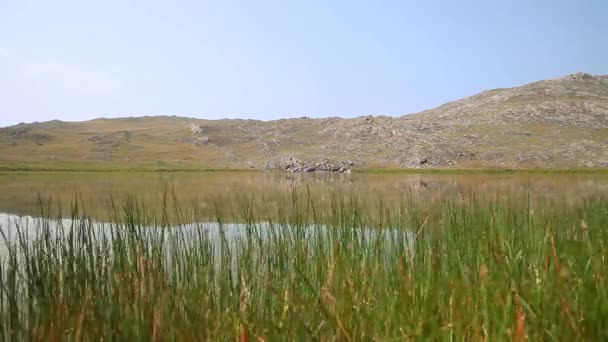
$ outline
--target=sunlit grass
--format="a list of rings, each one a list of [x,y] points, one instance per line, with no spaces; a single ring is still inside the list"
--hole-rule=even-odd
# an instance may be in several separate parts
[[[40,203],[42,219],[33,226],[11,225],[12,238],[6,235],[7,251],[1,254],[0,333],[3,340],[239,340],[262,341],[289,340],[480,340],[605,340],[608,336],[608,306],[605,256],[608,242],[608,196],[595,196],[569,204],[554,199],[530,203],[529,196],[466,198],[420,203],[413,198],[403,197],[399,210],[381,210],[385,205],[378,200],[373,211],[366,210],[369,204],[357,198],[334,195],[330,205],[319,209],[306,193],[293,192],[289,201],[253,207],[249,198],[239,198],[239,213],[224,212],[218,204],[215,219],[222,228],[214,236],[202,225],[171,225],[196,211],[189,207],[167,204],[160,216],[133,200],[113,204],[112,219],[101,228],[86,219],[86,211],[74,204],[70,209],[71,220],[54,230],[57,221],[48,216],[50,203]],[[245,226],[240,234],[234,235],[228,228],[236,216]]]

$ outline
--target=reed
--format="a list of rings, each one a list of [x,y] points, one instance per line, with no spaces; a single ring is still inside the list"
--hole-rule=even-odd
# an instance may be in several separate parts
[[[249,199],[241,198],[239,213],[225,213],[218,205],[213,225],[199,223],[183,224],[196,210],[179,206],[167,207],[161,218],[133,200],[112,204],[112,220],[104,224],[90,221],[82,207],[72,205],[67,219],[50,218],[42,202],[41,220],[15,221],[2,229],[5,248],[0,254],[0,337],[6,341],[33,340],[225,340],[256,341],[293,340],[518,340],[608,340],[608,308],[607,287],[608,196],[595,196],[573,203],[553,199],[531,203],[528,196],[483,198],[446,199],[431,203],[404,197],[399,210],[382,210],[384,204],[377,200],[373,211],[366,210],[368,204],[357,198],[334,196],[329,207],[318,208],[304,192],[293,192],[284,207],[268,201],[266,208],[252,207]]]

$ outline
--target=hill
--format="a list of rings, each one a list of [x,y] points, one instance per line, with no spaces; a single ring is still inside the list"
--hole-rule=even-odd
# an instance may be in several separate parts
[[[290,156],[309,161],[351,161],[358,168],[566,168],[608,167],[608,77],[577,73],[558,79],[546,80],[508,89],[494,89],[426,111],[399,117],[367,116],[350,119],[334,118],[312,119],[306,117],[271,121],[243,120],[205,120],[172,116],[102,119],[80,122],[55,121],[17,125],[0,129],[0,165],[65,165],[95,167],[148,167],[273,168]]]

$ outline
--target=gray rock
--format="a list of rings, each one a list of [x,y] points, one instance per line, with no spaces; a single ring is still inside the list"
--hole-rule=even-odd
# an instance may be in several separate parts
[[[334,164],[329,161],[319,162],[304,162],[299,159],[292,156],[290,157],[284,158],[277,162],[275,161],[265,163],[265,169],[276,169],[288,172],[295,173],[307,172],[305,173],[322,172],[351,173],[349,166],[354,165],[351,161]]]
[[[204,132],[203,128],[201,126],[194,123],[190,123],[186,126],[191,130],[192,133],[197,134],[203,134]]]
[[[209,137],[207,136],[203,136],[199,137],[196,137],[191,139],[191,144],[196,147],[198,147],[206,145],[209,143]]]

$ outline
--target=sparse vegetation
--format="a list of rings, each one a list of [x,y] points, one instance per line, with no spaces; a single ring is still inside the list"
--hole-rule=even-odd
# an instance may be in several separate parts
[[[213,168],[260,169],[290,157],[313,163],[352,161],[355,169],[394,168],[421,169],[543,169],[608,168],[608,76],[574,75],[557,79],[537,82],[519,87],[488,91],[423,112],[399,117],[365,116],[351,119],[331,118],[316,119],[299,118],[268,121],[246,120],[203,120],[171,116],[91,120],[86,122],[67,122],[55,121],[0,128],[0,165],[49,165],[53,169],[64,169],[74,165],[126,169],[154,169],[161,161],[162,169]]]

